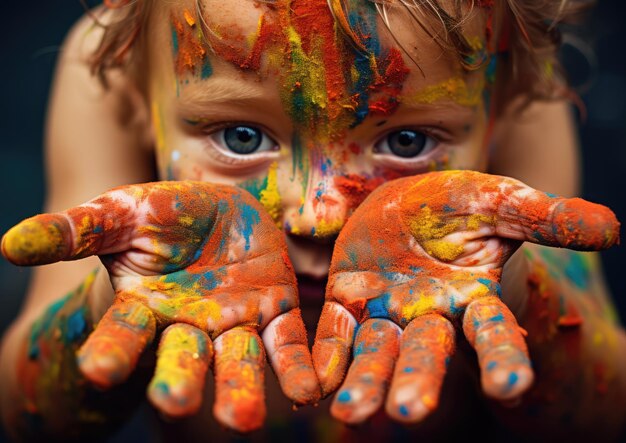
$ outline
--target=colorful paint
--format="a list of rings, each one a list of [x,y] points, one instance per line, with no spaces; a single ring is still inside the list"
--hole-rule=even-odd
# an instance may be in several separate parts
[[[161,411],[171,417],[178,417],[187,416],[195,413],[201,408],[204,383],[209,366],[212,362],[213,352],[212,342],[203,331],[186,324],[173,324],[162,332],[157,357],[157,364],[154,375],[148,388],[148,396],[151,402]]]
[[[167,415],[182,416],[195,412],[201,405],[200,386],[211,359],[211,339],[219,338],[215,343],[215,360],[217,383],[216,417],[235,430],[248,431],[260,426],[264,417],[262,371],[265,354],[257,330],[272,329],[272,362],[287,395],[298,404],[314,403],[320,395],[298,306],[296,282],[283,235],[258,201],[249,194],[235,187],[198,182],[159,182],[117,188],[85,204],[61,213],[39,215],[23,222],[8,232],[3,239],[3,252],[8,259],[18,264],[34,264],[101,254],[116,291],[115,301],[78,352],[79,369],[87,379],[101,388],[110,388],[124,382],[135,369],[139,358],[158,332],[170,326],[161,337],[156,370],[148,395],[154,405]],[[66,321],[68,339],[84,338],[88,331],[85,321],[72,314]],[[38,336],[49,331],[51,320],[44,320],[44,324],[36,325],[28,352],[35,358],[43,353]],[[59,308],[52,306],[50,316],[54,316]],[[243,383],[237,390],[232,387],[236,381]]]
[[[340,375],[346,371],[352,332],[334,328],[334,324],[362,325],[370,319],[387,319],[405,328],[425,316],[437,314],[456,322],[463,320],[465,335],[477,351],[482,372],[483,388],[488,395],[502,400],[517,397],[530,386],[533,379],[523,334],[509,310],[499,299],[502,267],[519,242],[524,240],[554,246],[573,246],[586,249],[601,249],[617,242],[619,224],[608,208],[578,199],[561,199],[532,189],[515,180],[471,171],[448,171],[430,173],[396,180],[377,189],[355,212],[336,240],[324,307],[313,351],[314,362],[324,392],[331,392],[338,381],[327,372],[330,366]],[[414,399],[411,407],[388,401],[391,416],[422,417],[434,409],[443,372],[439,362],[438,381],[422,400]],[[573,262],[570,272],[574,281],[584,284],[585,274]],[[452,351],[449,344],[446,351],[437,355],[437,361],[442,362]],[[443,325],[440,330],[444,344],[450,335]]]

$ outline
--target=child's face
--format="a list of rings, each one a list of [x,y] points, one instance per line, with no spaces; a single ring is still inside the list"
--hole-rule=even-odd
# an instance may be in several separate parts
[[[320,278],[327,274],[333,240],[354,208],[376,187],[390,179],[441,169],[485,169],[488,122],[485,68],[469,73],[461,68],[455,55],[444,52],[401,8],[390,8],[389,18],[398,44],[377,14],[373,2],[353,0],[354,9],[345,16],[355,33],[356,45],[346,38],[332,17],[325,0],[277,0],[271,5],[251,0],[205,0],[203,12],[208,30],[203,28],[193,0],[160,3],[151,20],[149,93],[152,105],[160,178],[226,183],[244,187],[257,197],[287,234],[291,257],[298,273]],[[485,11],[475,10],[465,33],[476,42],[477,57],[485,45]]]

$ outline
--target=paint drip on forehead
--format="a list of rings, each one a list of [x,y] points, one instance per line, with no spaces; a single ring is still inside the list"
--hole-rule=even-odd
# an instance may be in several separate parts
[[[184,10],[181,18],[174,12],[172,16],[174,54],[176,70],[179,77],[189,74],[206,78],[211,72],[206,51],[209,46],[216,55],[245,71],[278,73],[282,101],[302,140],[312,140],[323,145],[342,140],[347,130],[360,124],[368,115],[389,115],[397,108],[399,95],[409,71],[398,48],[382,45],[379,36],[378,15],[374,3],[351,0],[342,8],[339,2],[333,2],[333,12],[326,0],[278,0],[268,5],[260,15],[257,27],[252,37],[241,31],[221,27],[202,33],[196,11]],[[350,29],[352,34],[348,39],[345,29]]]

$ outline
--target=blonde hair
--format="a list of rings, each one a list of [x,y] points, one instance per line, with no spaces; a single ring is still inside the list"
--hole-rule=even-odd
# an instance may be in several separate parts
[[[557,56],[557,50],[562,39],[557,24],[575,21],[593,1],[575,0],[455,0],[444,2],[440,0],[366,0],[373,2],[386,25],[392,31],[386,13],[389,7],[402,7],[409,13],[420,27],[428,32],[441,47],[457,54],[460,64],[468,70],[478,69],[485,60],[471,58],[476,49],[463,33],[463,24],[467,17],[465,11],[475,8],[491,8],[496,15],[498,24],[495,39],[501,50],[498,56],[498,78],[508,80],[498,82],[496,86],[497,107],[504,105],[515,98],[524,97],[526,101],[562,98],[568,94],[567,83]],[[104,4],[114,15],[110,24],[102,25],[104,33],[99,46],[90,59],[92,73],[98,76],[106,86],[106,72],[115,68],[136,69],[142,57],[143,35],[153,0],[105,0]],[[346,6],[347,0],[328,0],[329,7],[336,17]],[[432,31],[433,19],[440,24],[440,32]],[[346,21],[337,20],[341,27],[346,27]],[[201,0],[196,0],[197,8],[201,11]],[[348,37],[352,34],[349,29],[343,29]],[[255,0],[271,3],[275,0]]]

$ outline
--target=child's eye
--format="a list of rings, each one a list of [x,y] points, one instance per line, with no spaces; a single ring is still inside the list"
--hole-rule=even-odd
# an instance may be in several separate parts
[[[403,158],[413,158],[431,151],[437,146],[438,141],[423,132],[409,129],[402,129],[388,134],[374,146],[375,153],[386,154],[391,154]]]
[[[242,125],[237,125],[224,128],[213,133],[212,137],[216,143],[234,153],[240,155],[245,155],[278,149],[277,148],[277,143],[268,136],[261,130],[252,126]]]

